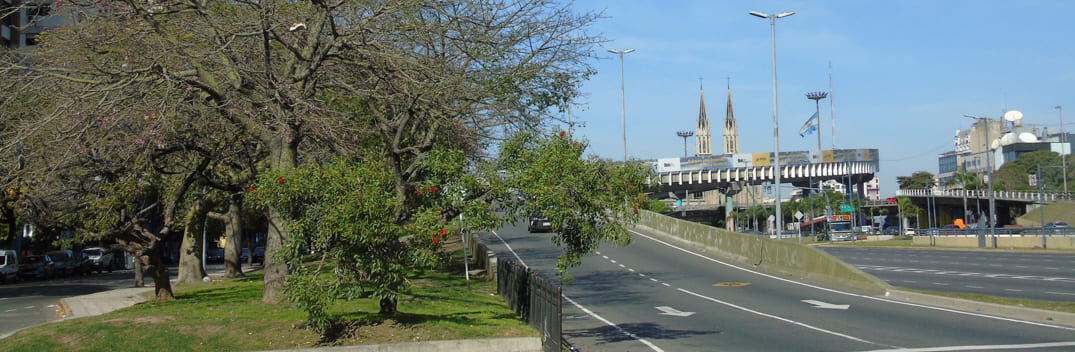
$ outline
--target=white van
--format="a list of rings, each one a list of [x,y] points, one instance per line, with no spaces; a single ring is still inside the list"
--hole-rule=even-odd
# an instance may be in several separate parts
[[[18,254],[13,250],[4,250],[0,249],[0,282],[4,282],[4,283],[17,281],[19,271]]]

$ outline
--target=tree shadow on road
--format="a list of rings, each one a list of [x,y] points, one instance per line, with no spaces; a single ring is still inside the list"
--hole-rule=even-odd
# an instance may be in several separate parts
[[[715,334],[720,334],[724,330],[688,330],[666,329],[655,323],[629,323],[625,324],[620,324],[616,327],[605,325],[599,327],[587,329],[578,329],[563,332],[563,336],[569,340],[573,338],[593,338],[602,343],[612,343],[639,339],[664,340],[668,340],[692,336]]]

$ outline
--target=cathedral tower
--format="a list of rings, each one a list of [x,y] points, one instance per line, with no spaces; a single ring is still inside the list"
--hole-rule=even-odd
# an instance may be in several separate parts
[[[729,83],[727,99],[726,116],[724,123],[723,136],[723,154],[727,155],[732,154],[739,154],[739,146],[737,126],[734,115],[732,105],[732,101],[730,91],[730,85]]]
[[[701,92],[700,101],[700,110],[697,122],[696,149],[696,155],[701,156],[707,156],[712,155],[711,146],[711,135],[709,121],[707,117],[704,96],[704,89],[700,88]]]

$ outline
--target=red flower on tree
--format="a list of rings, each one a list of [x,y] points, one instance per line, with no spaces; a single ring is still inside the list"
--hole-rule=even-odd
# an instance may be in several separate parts
[[[435,186],[430,186],[429,189],[429,193],[433,194],[434,192],[435,194],[436,190]]]
[[[447,233],[446,229],[443,228],[439,230],[439,234],[442,235],[442,236],[447,234]]]
[[[281,177],[277,179],[277,183],[282,184],[285,182],[284,178]]]
[[[439,243],[439,239],[437,234],[432,234],[431,236],[433,244],[437,244]]]
[[[566,137],[566,132],[562,131],[561,131],[559,135],[561,137]]]
[[[249,191],[252,192],[253,192],[257,189],[255,187],[251,186],[250,188],[249,186]]]

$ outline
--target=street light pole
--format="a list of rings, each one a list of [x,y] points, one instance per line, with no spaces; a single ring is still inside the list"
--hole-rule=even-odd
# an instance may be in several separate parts
[[[989,220],[990,236],[995,238],[995,228],[996,224],[995,213],[995,202],[993,190],[992,164],[992,148],[989,136],[990,123],[991,119],[987,118],[970,115],[965,115],[963,116],[985,122],[985,138],[987,162],[988,181],[989,203]],[[979,233],[979,248],[985,248],[985,242],[983,237],[983,234]]]
[[[817,116],[817,126],[818,150],[821,151],[821,133],[820,118],[819,111],[820,113],[819,104],[819,100],[827,97],[828,92],[819,91],[817,92],[812,92],[806,93],[807,98],[815,101],[816,112],[815,116]]]
[[[1063,123],[1062,106],[1058,105],[1053,108],[1058,110],[1059,117],[1060,123],[1060,132],[1061,136],[1060,138],[1061,146],[1062,166],[1063,184],[1065,196],[1067,195],[1067,183],[1066,154],[1067,150],[1066,145],[1066,135],[1064,134]]]
[[[608,52],[619,55],[621,67],[621,108],[623,131],[623,159],[625,163],[627,160],[627,152],[626,129],[625,97],[624,70],[624,54],[630,53],[636,51],[633,49],[620,50],[620,51],[609,49]]]
[[[757,17],[769,19],[771,31],[773,94],[774,143],[774,160],[773,165],[774,181],[776,189],[776,195],[775,204],[777,233],[778,237],[782,232],[783,227],[781,204],[781,181],[779,137],[778,108],[777,73],[776,64],[775,27],[775,19],[792,16],[796,12],[788,12],[772,15],[755,11],[750,11],[749,14]]]
[[[687,138],[688,138],[694,135],[694,131],[678,131],[676,134],[684,139],[684,157],[688,157],[687,144]]]

